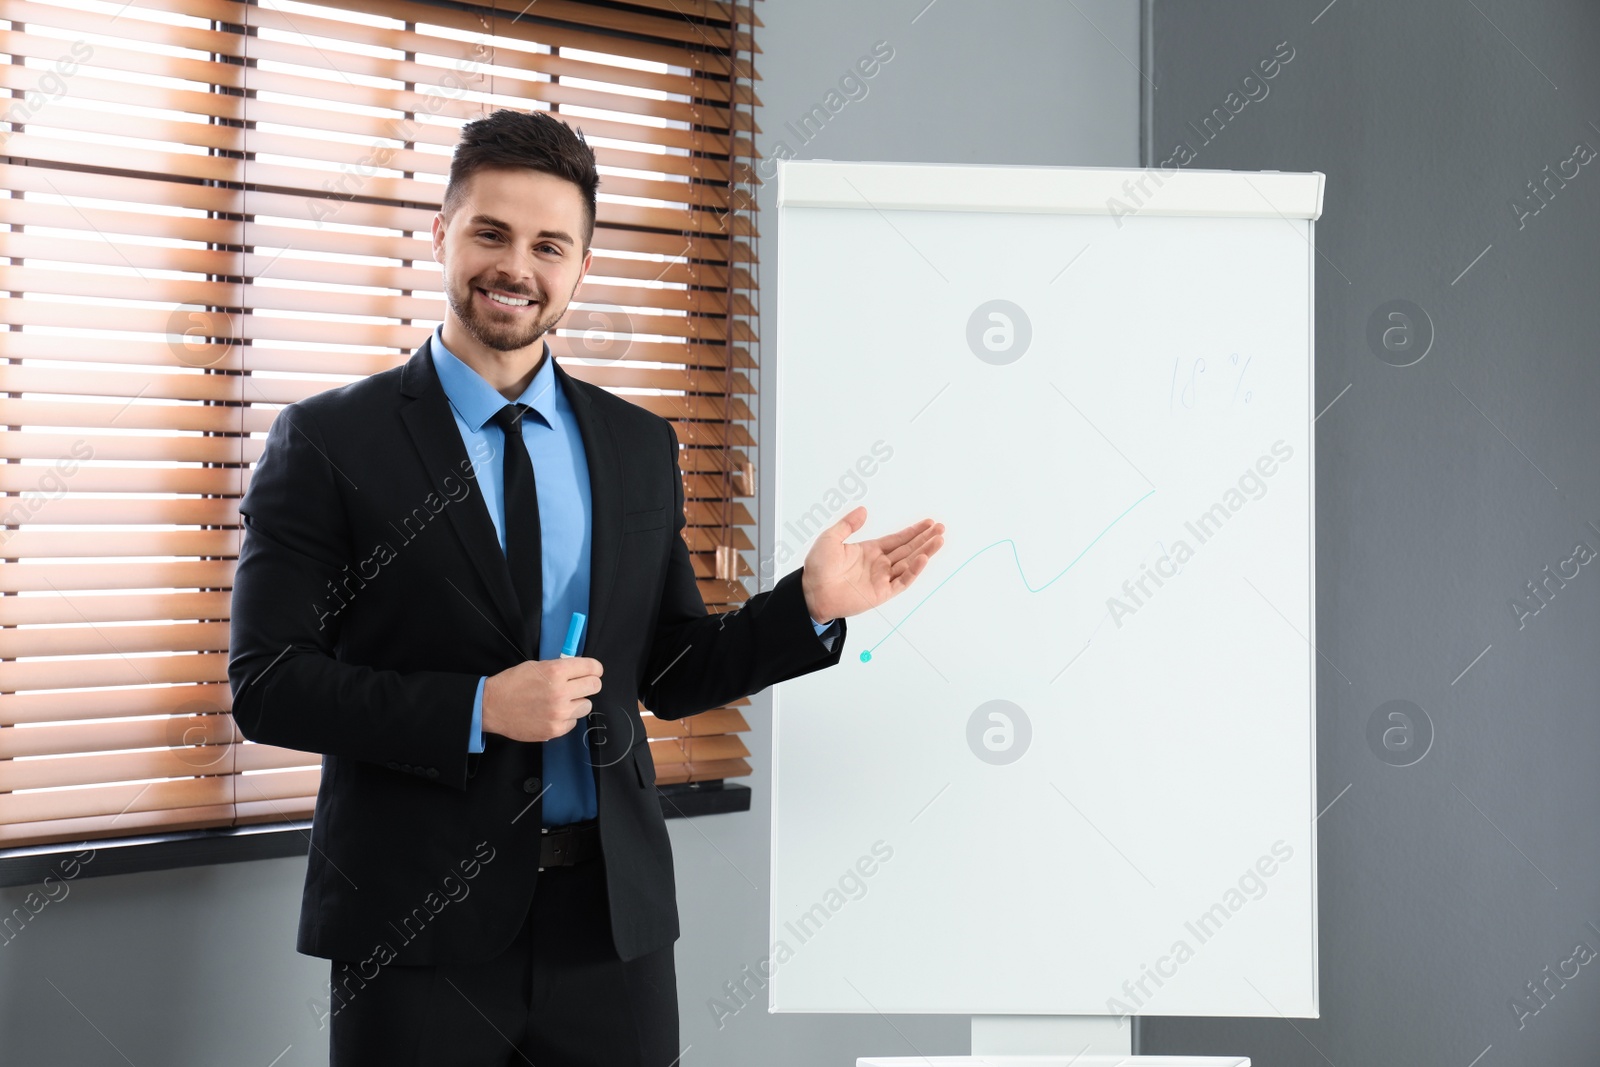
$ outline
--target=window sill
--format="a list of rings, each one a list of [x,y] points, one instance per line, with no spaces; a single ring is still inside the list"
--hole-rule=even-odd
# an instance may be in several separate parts
[[[721,779],[702,783],[682,783],[658,786],[657,791],[666,819],[748,811],[751,806],[751,790],[747,785],[727,784]]]
[[[259,826],[186,831],[91,841],[70,845],[44,845],[0,850],[0,888],[40,884],[51,874],[63,879],[62,865],[69,857],[92,850],[94,854],[90,862],[79,861],[76,878],[154,871],[215,864],[306,855],[309,845],[310,820]],[[670,819],[750,810],[751,792],[748,786],[718,782],[674,784],[657,788],[664,816]]]

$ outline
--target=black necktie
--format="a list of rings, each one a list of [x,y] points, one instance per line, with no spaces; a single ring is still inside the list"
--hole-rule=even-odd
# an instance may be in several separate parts
[[[493,419],[505,434],[503,489],[506,557],[531,647],[524,652],[531,659],[538,659],[540,627],[542,615],[542,560],[539,513],[534,470],[519,426],[523,414],[531,409],[512,402],[497,412]]]

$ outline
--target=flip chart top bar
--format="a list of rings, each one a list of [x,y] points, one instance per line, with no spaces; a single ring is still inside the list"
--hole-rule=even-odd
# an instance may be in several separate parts
[[[876,163],[782,160],[777,163],[777,202],[779,207],[856,208],[870,210],[911,210],[1173,216],[1319,218],[1322,209],[1324,174],[1147,168],[1041,167],[977,164]]]

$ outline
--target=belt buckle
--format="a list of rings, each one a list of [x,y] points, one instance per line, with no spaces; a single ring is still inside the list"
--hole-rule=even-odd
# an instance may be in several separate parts
[[[578,840],[580,836],[585,836],[593,831],[593,825],[580,826],[574,824],[556,827],[551,848],[555,861],[552,865],[572,866],[577,862]],[[550,827],[541,827],[541,859],[544,851],[545,839],[553,835]],[[538,870],[542,872],[547,868],[539,865]]]

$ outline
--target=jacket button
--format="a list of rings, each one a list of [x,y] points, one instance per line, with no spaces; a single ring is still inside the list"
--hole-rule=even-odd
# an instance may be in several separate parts
[[[525,792],[531,794],[539,792],[542,783],[540,778],[536,777],[528,777],[523,784],[523,788]]]
[[[426,771],[426,776],[430,778],[437,778],[439,774],[438,768],[429,767]]]

